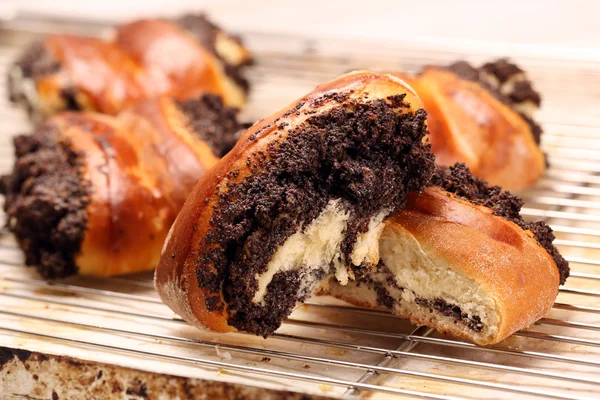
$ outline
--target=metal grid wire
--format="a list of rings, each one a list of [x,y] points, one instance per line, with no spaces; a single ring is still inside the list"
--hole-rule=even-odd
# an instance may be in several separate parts
[[[416,397],[436,399],[465,398],[592,398],[600,396],[600,201],[600,69],[595,65],[557,58],[551,59],[519,58],[546,100],[540,117],[545,129],[543,145],[552,166],[535,188],[525,193],[525,216],[549,221],[557,235],[556,243],[574,271],[549,314],[531,327],[494,346],[481,347],[441,335],[425,327],[417,328],[382,311],[361,310],[327,298],[316,298],[298,309],[269,340],[241,333],[222,335],[193,329],[162,305],[152,289],[151,274],[101,279],[75,278],[51,284],[38,278],[30,269],[23,268],[21,255],[10,235],[0,234],[0,343],[99,361],[110,360],[125,365],[193,377],[223,380],[345,398],[368,396],[373,398]],[[258,60],[252,72],[253,94],[244,118],[251,120],[271,113],[318,84],[350,69],[367,68],[412,72],[429,63],[443,63],[466,56],[472,61],[479,62],[492,54],[467,55],[448,52],[428,52],[408,46],[401,47],[268,36],[257,33],[245,35]],[[3,82],[0,95],[0,171],[9,170],[12,160],[11,135],[30,129],[23,113],[7,104]],[[0,31],[0,76],[4,76],[7,67],[24,43],[35,36],[29,32]]]

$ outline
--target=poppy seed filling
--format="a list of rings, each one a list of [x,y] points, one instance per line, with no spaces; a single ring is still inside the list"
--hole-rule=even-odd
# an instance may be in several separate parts
[[[237,120],[237,109],[225,106],[220,96],[213,94],[205,94],[200,97],[178,102],[180,110],[187,116],[190,123],[191,131],[195,133],[198,138],[206,142],[217,157],[223,157],[235,144],[237,140],[237,135],[243,126]]]
[[[426,131],[424,110],[400,114],[397,109],[408,106],[403,101],[404,95],[360,103],[346,99],[343,93],[316,98],[306,111],[300,111],[304,103],[289,113],[307,113],[308,119],[297,128],[291,129],[284,123],[278,125],[272,141],[265,152],[258,151],[246,164],[252,173],[240,182],[232,182],[239,172],[230,170],[227,191],[218,193],[209,231],[198,258],[197,276],[199,287],[207,289],[206,308],[210,311],[229,310],[228,324],[238,329],[266,336],[273,333],[298,302],[311,295],[326,276],[335,274],[342,281],[375,265],[366,256],[365,243],[372,241],[376,247],[378,236],[369,231],[382,229],[384,217],[405,206],[407,192],[423,190],[433,172],[434,159],[428,145],[421,143]],[[310,229],[320,224],[333,230],[335,241],[314,243],[317,239]],[[325,101],[343,103],[322,114],[315,114],[315,108]],[[264,293],[259,293],[260,281],[266,272],[270,276],[263,280]],[[321,260],[309,257],[316,252],[323,256]],[[247,140],[256,140],[255,134]]]
[[[409,302],[405,299],[410,299],[417,305],[428,309],[432,312],[437,312],[453,319],[457,322],[466,326],[475,332],[481,332],[485,326],[479,316],[475,315],[470,315],[462,310],[457,304],[453,304],[442,298],[438,297],[430,299],[416,296],[414,292],[406,288],[399,286],[394,276],[384,263],[380,262],[374,273],[357,278],[356,287],[364,286],[375,293],[378,306],[392,310],[397,306],[404,302]]]
[[[37,270],[43,277],[52,279],[65,277],[77,273],[75,258],[79,254],[83,240],[88,217],[86,208],[90,201],[91,183],[82,177],[83,155],[73,150],[70,141],[60,139],[55,127],[51,125],[44,125],[36,135],[21,135],[14,138],[16,161],[11,174],[0,177],[0,193],[5,195],[5,210],[8,216],[8,227],[15,235],[20,246],[24,251],[26,265],[37,265]]]

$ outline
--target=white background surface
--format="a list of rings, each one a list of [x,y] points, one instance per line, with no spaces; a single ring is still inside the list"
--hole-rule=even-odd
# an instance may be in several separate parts
[[[120,21],[155,15],[168,16],[192,10],[203,10],[209,12],[213,18],[230,29],[237,31],[251,30],[328,37],[352,37],[392,41],[407,41],[453,47],[459,42],[477,47],[500,46],[509,55],[512,48],[534,48],[547,53],[566,52],[577,58],[600,60],[600,1],[552,0],[545,1],[507,0],[500,2],[469,0],[423,0],[419,1],[367,0],[357,1],[331,0],[276,1],[258,0],[145,0],[114,0],[92,1],[70,0],[55,1],[26,0],[16,1],[0,0],[0,5],[24,15],[32,13],[65,17],[113,21]]]

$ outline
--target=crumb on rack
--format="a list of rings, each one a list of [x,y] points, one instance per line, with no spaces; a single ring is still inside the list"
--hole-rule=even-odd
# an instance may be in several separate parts
[[[324,392],[328,392],[331,391],[331,386],[324,384],[320,384],[319,387],[320,390]]]
[[[220,351],[219,347],[217,344],[215,347],[216,352],[218,357],[223,358],[227,360],[231,360],[232,358],[231,353],[230,353],[227,351]]]

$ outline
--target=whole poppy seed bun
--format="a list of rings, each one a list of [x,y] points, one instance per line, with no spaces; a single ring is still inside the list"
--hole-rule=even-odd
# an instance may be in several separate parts
[[[414,324],[432,327],[442,332],[467,339],[481,345],[497,343],[517,331],[531,325],[550,310],[558,293],[559,284],[563,284],[570,273],[568,264],[552,244],[554,237],[550,228],[544,222],[525,222],[519,215],[521,200],[473,177],[463,164],[435,174],[433,185],[420,194],[410,194],[407,206],[387,220],[379,242],[380,263],[375,270],[344,286],[332,280],[320,292],[366,308],[386,308],[399,317],[410,319]]]
[[[145,19],[117,26],[110,40],[70,35],[48,35],[27,47],[9,70],[8,81],[10,100],[24,107],[36,122],[42,122],[43,118],[64,110],[78,110],[95,111],[107,114],[115,114],[146,99],[163,95],[185,100],[207,93],[219,95],[226,105],[241,108],[245,103],[249,87],[248,81],[244,77],[244,70],[252,61],[251,55],[238,38],[234,37],[213,24],[203,15],[187,15],[175,20]]]
[[[152,270],[156,264],[169,229],[198,179],[226,152],[240,127],[234,109],[223,106],[221,99],[215,95],[205,95],[199,98],[179,102],[167,97],[146,100],[116,116],[93,113],[67,112],[53,116],[31,134],[15,137],[15,162],[12,172],[0,178],[0,191],[5,197],[4,207],[8,217],[8,227],[15,235],[29,265],[35,265],[43,277],[53,279],[76,274],[106,276]]]
[[[393,76],[360,71],[344,75],[318,87],[312,92],[270,117],[255,124],[241,138],[235,148],[199,181],[171,229],[155,274],[155,285],[162,300],[191,324],[222,332],[238,330],[265,336],[272,334],[297,304],[308,297],[331,276],[343,284],[374,267],[379,262],[378,241],[385,218],[404,206],[409,192],[420,192],[427,184],[434,170],[433,155],[424,139],[426,132],[426,114],[418,97],[403,81]]]

